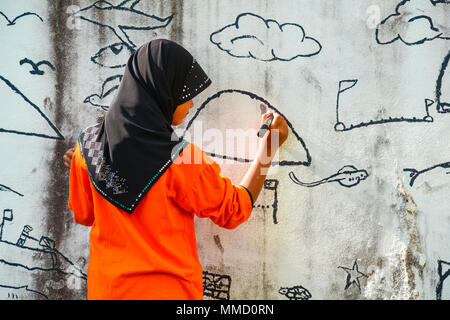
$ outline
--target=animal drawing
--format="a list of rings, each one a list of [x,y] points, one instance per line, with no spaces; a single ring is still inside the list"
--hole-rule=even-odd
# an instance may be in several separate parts
[[[289,172],[289,176],[293,182],[301,186],[306,187],[315,187],[322,184],[327,183],[334,182],[338,182],[341,186],[349,188],[358,185],[361,181],[366,179],[368,176],[367,170],[360,170],[355,167],[351,165],[347,165],[342,168],[336,173],[328,177],[321,180],[309,183],[306,183],[299,180],[297,178],[293,172]]]
[[[146,31],[165,27],[171,22],[173,17],[172,15],[164,18],[148,14],[137,9],[135,7],[141,0],[125,0],[117,5],[111,4],[109,1],[99,0],[90,5],[79,10],[73,13],[74,16],[91,23],[111,30],[120,41],[120,43],[126,44],[131,49],[136,48],[136,44],[131,39],[127,32],[131,30],[144,30]]]
[[[116,43],[100,49],[95,55],[90,58],[92,62],[103,67],[114,69],[118,68],[122,68],[126,66],[126,63],[129,57],[133,52],[126,44],[122,43]]]
[[[410,186],[413,186],[415,181],[419,176],[436,169],[440,168],[445,170],[446,174],[450,174],[450,162],[444,162],[446,163],[441,163],[422,170],[418,170],[411,168],[406,168],[402,171],[409,172],[410,180]]]
[[[110,102],[111,102],[113,97],[112,93],[118,89],[123,76],[119,74],[109,77],[103,82],[102,87],[100,94],[92,94],[85,98],[84,103],[88,103],[92,105],[100,108],[106,111],[109,107]]]
[[[7,16],[1,11],[0,12],[0,16],[4,16],[2,17],[8,22],[7,25],[7,26],[11,26],[16,24],[16,23],[19,19],[23,19],[25,17],[37,17],[42,23],[43,21],[43,20],[38,14],[31,12],[26,12],[21,14],[17,16],[12,19]]]
[[[279,293],[285,296],[290,300],[309,300],[312,296],[310,292],[305,288],[302,286],[295,286],[290,288],[286,287],[282,287],[279,289]]]
[[[48,66],[51,70],[55,71],[55,68],[49,61],[45,60],[40,61],[37,63],[33,62],[33,61],[27,58],[23,58],[25,59],[20,60],[20,65],[27,64],[29,64],[32,68],[33,69],[29,71],[30,74],[37,75],[43,75],[44,73],[44,71],[39,69],[40,65],[44,65]]]

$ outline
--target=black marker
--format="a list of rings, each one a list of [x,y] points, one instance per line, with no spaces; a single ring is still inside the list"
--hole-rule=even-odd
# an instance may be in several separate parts
[[[272,122],[272,121],[274,117],[272,112],[267,119],[266,119],[264,123],[261,127],[257,134],[258,137],[261,138],[264,136],[266,132],[269,128]]]

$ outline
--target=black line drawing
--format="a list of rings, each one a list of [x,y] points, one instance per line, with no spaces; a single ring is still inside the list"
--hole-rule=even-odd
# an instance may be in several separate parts
[[[450,60],[450,50],[442,64],[436,84],[436,95],[437,111],[440,113],[450,113],[450,94],[449,90],[450,86],[450,72],[447,68],[449,64]],[[443,90],[447,90],[446,92],[442,92]]]
[[[137,10],[135,7],[141,0],[125,0],[117,5],[112,4],[107,1],[99,0],[90,5],[79,10],[73,13],[73,15],[91,23],[111,30],[120,41],[120,43],[126,44],[131,49],[136,48],[136,44],[131,39],[127,31],[132,30],[141,30],[146,31],[165,27],[172,21],[173,15],[163,18]]]
[[[269,19],[265,19],[258,15],[247,12],[238,15],[235,22],[220,29],[210,35],[210,41],[221,50],[233,57],[240,58],[250,58],[266,62],[278,60],[281,61],[290,61],[300,57],[310,57],[318,54],[322,50],[322,45],[315,39],[306,35],[304,28],[301,25],[293,23],[286,23],[280,24],[275,20]],[[294,39],[299,39],[296,43]]]
[[[340,99],[342,94],[348,90],[356,86],[359,80],[356,79],[344,80],[339,81],[339,85],[338,90],[336,104],[336,123],[333,129],[338,132],[347,131],[358,128],[387,123],[398,122],[407,122],[414,123],[421,122],[430,123],[435,120],[430,116],[429,109],[434,102],[433,100],[427,99],[424,100],[425,104],[425,108],[426,114],[422,119],[414,117],[410,118],[400,117],[392,117],[379,119],[375,120],[371,120],[367,122],[362,122],[358,124],[352,124],[348,125],[344,123],[340,116],[341,103]]]
[[[22,197],[24,196],[24,195],[18,192],[7,186],[0,184],[0,191],[2,191],[11,192],[16,194]]]
[[[349,188],[358,185],[362,181],[366,179],[369,175],[366,170],[358,170],[355,166],[351,165],[347,165],[342,167],[338,172],[328,177],[321,180],[309,183],[301,182],[303,181],[298,180],[294,173],[290,171],[289,176],[292,181],[297,184],[304,187],[315,187],[322,184],[327,183],[334,182],[338,182],[341,186]]]
[[[34,290],[28,288],[28,285],[20,286],[14,286],[0,285],[0,298],[3,291],[6,291],[7,296],[5,295],[2,300],[5,299],[17,300],[19,299],[23,300],[24,296],[31,296],[31,300],[35,300],[41,298],[48,299],[48,296],[44,294],[41,292]]]
[[[3,210],[2,219],[0,225],[0,241],[2,240],[3,230],[4,225],[5,221],[12,221],[13,219],[13,210],[11,209],[5,209]]]
[[[56,247],[55,241],[47,237],[43,236],[39,239],[29,235],[33,229],[30,225],[25,225],[15,244],[2,238],[3,231],[5,227],[5,221],[13,221],[13,209],[5,209],[3,212],[2,221],[0,225],[0,265],[6,265],[11,267],[18,268],[18,272],[24,272],[20,270],[25,270],[33,272],[55,272],[68,278],[68,279],[75,278],[81,281],[87,281],[87,275],[75,264],[68,258],[61,253]],[[20,289],[26,288],[31,291],[35,292],[47,297],[43,292],[29,289],[31,285],[11,286],[5,283],[0,283],[0,287]],[[8,256],[4,256],[1,252],[9,252]],[[3,279],[2,282],[8,281]]]
[[[173,15],[163,18],[143,12],[134,7],[141,2],[138,0],[125,0],[116,5],[104,0],[99,0],[90,5],[80,9],[72,14],[75,17],[111,31],[117,37],[119,41],[102,48],[95,54],[91,57],[91,61],[99,66],[111,69],[115,69],[124,68],[129,57],[135,50],[137,45],[130,37],[129,31],[137,30],[146,31],[167,27],[172,20]],[[111,101],[109,98],[114,97],[111,93],[117,89],[123,76],[121,75],[115,75],[107,78],[102,84],[101,93],[94,93],[85,98],[83,102],[107,110]]]
[[[2,83],[6,84],[12,92],[18,95],[22,99],[19,101],[24,101],[27,105],[35,109],[40,116],[45,120],[50,128],[55,132],[56,136],[51,136],[51,135],[33,132],[27,132],[19,130],[13,129],[8,129],[1,127],[4,124],[0,124],[0,132],[10,133],[29,136],[34,136],[44,138],[60,140],[64,140],[64,136],[61,133],[45,114],[41,110],[37,105],[32,102],[16,87],[7,79],[0,75],[0,88]],[[18,123],[14,125],[20,126],[20,124]],[[14,108],[18,107],[15,104]],[[7,125],[11,125],[8,122]]]
[[[423,0],[417,1],[403,0],[396,6],[395,13],[390,15],[381,21],[375,32],[376,42],[381,45],[387,45],[399,40],[403,43],[409,46],[418,45],[437,39],[446,40],[450,40],[450,27],[447,16],[444,12],[449,12],[450,8],[450,2],[446,1],[437,1]]]
[[[450,174],[450,162],[444,162],[446,163],[441,163],[422,170],[419,170],[411,168],[406,168],[402,170],[405,172],[409,172],[410,182],[410,186],[413,186],[416,179],[421,175],[430,171],[434,170],[438,168],[443,168],[441,169],[447,170],[446,174]]]
[[[92,62],[103,67],[114,69],[119,68],[124,68],[129,57],[134,51],[130,47],[123,43],[115,43],[100,49],[95,55],[90,58]]]
[[[309,166],[312,160],[308,148],[303,140],[295,130],[289,120],[276,108],[269,103],[269,102],[253,93],[241,90],[233,89],[226,89],[218,92],[206,99],[198,109],[188,123],[182,135],[184,137],[186,137],[187,133],[197,118],[206,110],[208,110],[208,105],[213,101],[229,94],[239,94],[263,104],[273,111],[277,113],[285,119],[290,130],[290,138],[296,139],[296,143],[304,154],[305,160],[281,160],[272,162],[272,165],[287,166],[297,166],[301,165],[305,166]],[[247,163],[252,162],[252,160],[244,157],[237,157],[209,152],[205,149],[205,153],[212,157],[231,160],[242,163]],[[241,113],[243,106],[239,106]],[[232,106],[228,106],[229,109]],[[259,104],[258,108],[260,108]]]
[[[281,287],[278,292],[282,295],[286,296],[289,300],[309,300],[312,296],[310,292],[305,288],[302,286],[295,286],[293,287]]]
[[[111,102],[114,95],[112,93],[117,90],[119,86],[122,79],[123,75],[120,74],[109,77],[103,82],[100,94],[92,94],[85,98],[84,103],[88,103],[94,106],[99,107],[106,111],[109,107],[110,102]]]
[[[12,20],[1,11],[0,10],[0,15],[4,17],[4,18],[8,23],[7,22],[6,26],[11,26],[16,24],[16,21],[27,16],[36,17],[41,20],[42,23],[43,21],[43,20],[38,14],[31,12],[26,12],[19,15],[13,18]]]
[[[37,63],[36,63],[31,60],[27,58],[25,58],[19,61],[20,65],[27,64],[29,64],[32,68],[33,69],[29,71],[30,74],[37,75],[44,75],[44,71],[39,69],[40,66],[43,65],[47,65],[50,69],[54,71],[56,70],[54,66],[49,61],[45,60],[40,61]]]
[[[220,300],[230,300],[231,277],[227,275],[223,275],[207,272],[209,271],[203,271],[203,284],[204,296],[205,296]]]
[[[353,284],[357,286],[360,292],[361,292],[361,288],[359,278],[364,277],[368,278],[368,276],[358,270],[358,266],[357,261],[356,259],[355,261],[352,268],[351,269],[347,267],[338,266],[338,268],[340,268],[344,270],[347,274],[345,290],[346,290]]]
[[[445,282],[446,284],[446,279],[449,278],[450,274],[450,263],[442,260],[438,260],[438,270],[439,280],[436,287],[436,300],[442,300],[442,295],[444,287]],[[446,297],[443,299],[449,298],[450,298],[450,297]]]
[[[253,208],[263,209],[264,210],[269,209],[267,210],[272,210],[273,223],[278,225],[277,211],[278,213],[278,189],[279,181],[275,179],[266,179],[264,182],[264,190],[268,190],[271,194],[267,195],[267,193],[263,192],[264,196],[258,198],[254,204]],[[265,204],[270,203],[272,204]],[[273,196],[273,201],[272,199]]]

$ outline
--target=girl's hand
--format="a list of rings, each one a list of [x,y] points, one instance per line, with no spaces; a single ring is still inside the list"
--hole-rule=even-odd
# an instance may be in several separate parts
[[[67,150],[63,157],[64,163],[65,166],[70,169],[71,165],[72,158],[75,151],[75,148],[71,148]]]
[[[286,120],[283,117],[276,113],[274,113],[274,117],[268,131],[266,133],[261,139],[259,145],[258,156],[262,161],[263,164],[267,164],[267,162],[271,160],[273,156],[281,145],[287,140],[289,131]],[[262,126],[267,118],[269,117],[271,112],[267,112],[261,116],[261,122],[260,126]]]

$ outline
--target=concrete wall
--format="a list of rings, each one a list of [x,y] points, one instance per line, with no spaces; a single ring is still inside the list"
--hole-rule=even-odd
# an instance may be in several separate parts
[[[272,169],[249,221],[234,230],[222,230],[208,220],[196,219],[198,250],[204,270],[205,299],[450,299],[450,152],[449,145],[450,77],[447,66],[450,47],[450,5],[448,1],[400,0],[233,1],[191,0],[182,1],[6,0],[0,3],[0,148],[0,206],[1,226],[0,249],[0,299],[85,299],[89,255],[88,228],[75,224],[67,207],[68,171],[63,167],[62,154],[75,144],[78,131],[95,122],[108,108],[130,52],[147,41],[161,37],[178,41],[190,50],[210,76],[214,83],[194,101],[196,108],[177,132],[185,134],[207,151],[226,157],[217,159],[225,174],[238,184],[257,142],[252,134],[245,150],[220,148],[231,138],[224,132],[256,128],[261,112],[270,109],[280,112],[288,120],[291,134]]]

